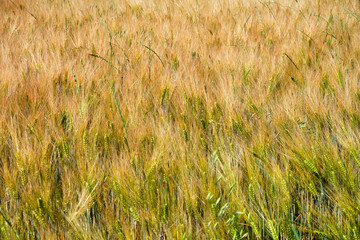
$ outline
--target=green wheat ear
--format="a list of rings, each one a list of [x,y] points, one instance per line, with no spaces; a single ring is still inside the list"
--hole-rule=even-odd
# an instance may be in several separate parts
[[[267,226],[272,238],[275,240],[276,240],[280,239],[278,238],[278,234],[274,226],[274,224],[272,220],[268,220],[267,222]]]
[[[259,230],[256,223],[254,221],[250,221],[250,224],[251,228],[257,237],[261,236],[260,235]]]
[[[354,227],[352,230],[354,237],[353,235],[354,239],[355,240],[360,240],[360,235],[357,227]]]
[[[249,186],[249,194],[250,200],[254,203],[256,202],[255,197],[255,192],[254,187],[252,183],[250,183]]]
[[[305,165],[313,171],[314,173],[319,174],[317,169],[315,165],[314,165],[312,161],[306,158],[304,160]]]

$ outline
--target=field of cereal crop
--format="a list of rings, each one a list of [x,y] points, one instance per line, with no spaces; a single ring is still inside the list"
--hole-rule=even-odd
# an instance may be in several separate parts
[[[351,0],[249,0],[0,0],[0,239],[329,239],[360,240],[360,1]]]

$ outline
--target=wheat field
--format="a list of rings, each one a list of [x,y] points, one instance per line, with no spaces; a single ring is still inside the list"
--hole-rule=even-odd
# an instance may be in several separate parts
[[[143,0],[0,0],[0,239],[314,239],[360,239],[360,2],[353,0],[273,0]]]

